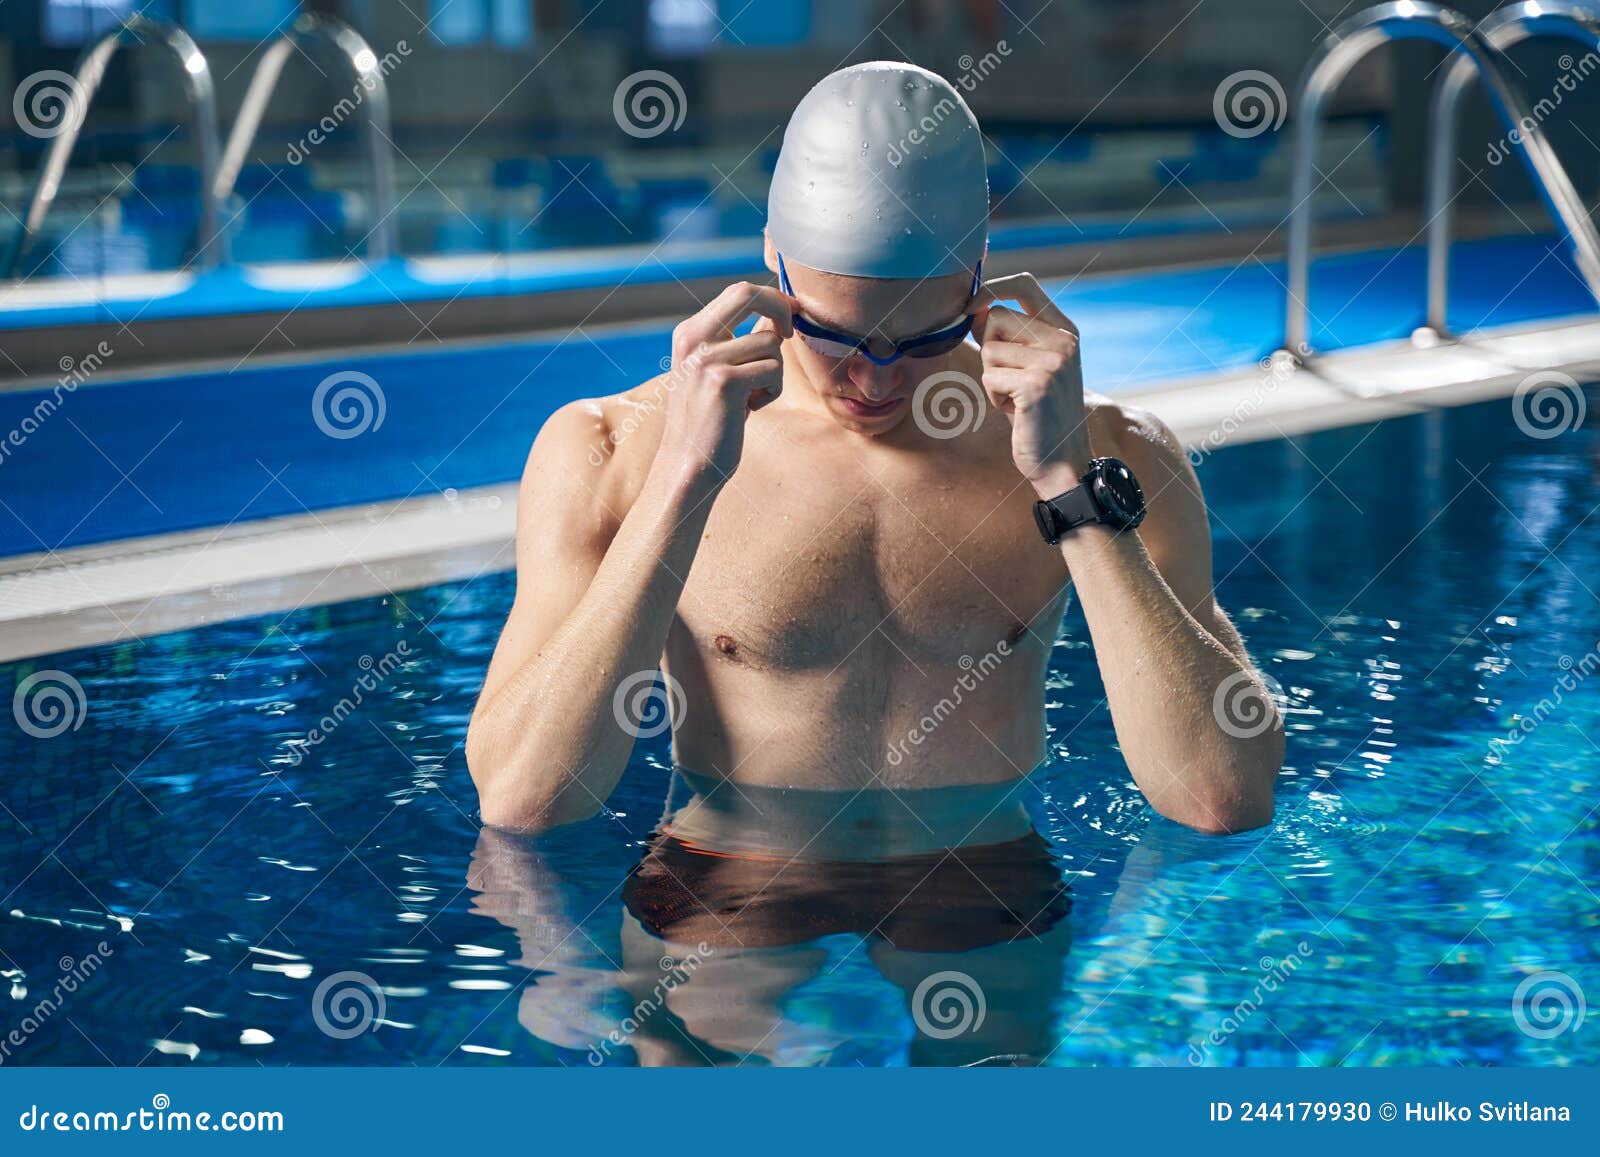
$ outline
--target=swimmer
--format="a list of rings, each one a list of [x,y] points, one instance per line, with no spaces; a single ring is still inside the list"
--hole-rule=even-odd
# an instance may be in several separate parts
[[[1018,784],[1045,758],[1045,671],[1071,589],[1081,600],[1121,751],[1132,777],[1157,812],[1203,832],[1230,833],[1267,824],[1285,743],[1276,708],[1233,625],[1213,598],[1210,536],[1200,486],[1181,446],[1159,417],[1084,391],[1077,330],[1029,273],[983,281],[989,197],[979,125],[955,88],[931,71],[882,61],[830,74],[801,101],[788,125],[770,190],[764,256],[777,285],[733,284],[673,330],[670,371],[625,393],[564,405],[534,439],[519,493],[516,595],[471,722],[466,752],[486,823],[529,832],[594,816],[617,786],[641,727],[640,703],[658,667],[666,674],[675,762],[743,787],[845,791]],[[1245,697],[1258,709],[1247,727],[1229,715]]]

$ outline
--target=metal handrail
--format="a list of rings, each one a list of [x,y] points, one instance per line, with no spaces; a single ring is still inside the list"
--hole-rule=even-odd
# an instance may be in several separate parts
[[[191,37],[178,27],[136,15],[95,43],[82,57],[73,78],[61,123],[37,177],[29,204],[6,267],[6,276],[14,279],[58,193],[73,148],[85,123],[87,112],[113,56],[128,41],[143,44],[148,37],[169,48],[181,66],[185,93],[192,108],[201,181],[200,193],[201,211],[197,240],[196,261],[204,267],[214,266],[221,257],[217,248],[218,212],[213,190],[217,161],[217,122],[214,87],[208,62]]]
[[[367,238],[367,256],[377,259],[389,257],[396,251],[394,211],[395,204],[390,109],[386,83],[379,60],[366,40],[351,26],[336,18],[306,13],[269,45],[258,63],[232,127],[214,183],[214,196],[219,205],[228,203],[246,155],[253,142],[270,99],[289,56],[299,40],[322,38],[334,44],[350,67],[352,77],[362,90],[364,142],[372,200],[373,226]]]
[[[1419,0],[1396,0],[1366,10],[1341,23],[1324,42],[1308,66],[1300,86],[1289,218],[1288,257],[1288,294],[1283,351],[1296,359],[1309,351],[1307,313],[1310,263],[1312,181],[1326,99],[1358,61],[1379,45],[1398,39],[1429,39],[1461,54],[1483,79],[1494,106],[1511,132],[1510,139],[1532,174],[1535,186],[1578,247],[1600,258],[1600,239],[1575,189],[1525,104],[1494,61],[1501,54],[1476,32],[1471,21],[1452,9]]]
[[[1457,60],[1448,68],[1436,86],[1430,108],[1430,147],[1428,181],[1428,293],[1427,326],[1436,335],[1445,337],[1449,282],[1449,256],[1453,233],[1452,206],[1455,195],[1455,157],[1462,99],[1477,73],[1466,60]],[[1496,10],[1477,27],[1481,36],[1500,52],[1532,37],[1553,36],[1574,40],[1588,51],[1600,51],[1600,11],[1563,0],[1524,0]],[[1600,257],[1574,236],[1578,267],[1591,293],[1600,303]],[[1577,209],[1588,217],[1580,202]]]

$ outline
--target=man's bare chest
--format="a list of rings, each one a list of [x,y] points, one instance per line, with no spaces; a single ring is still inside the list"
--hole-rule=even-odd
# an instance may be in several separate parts
[[[1045,636],[1054,631],[1068,576],[1059,556],[1040,540],[1031,517],[1032,495],[1014,474],[980,472],[910,485],[893,473],[839,472],[830,478],[804,472],[742,471],[719,495],[679,606],[680,621],[709,659],[779,670],[831,669],[869,657],[938,667],[986,653],[1002,640],[1014,644],[1034,623]]]

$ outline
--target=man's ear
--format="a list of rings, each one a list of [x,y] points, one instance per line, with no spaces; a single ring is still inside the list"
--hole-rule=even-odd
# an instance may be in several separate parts
[[[775,276],[778,272],[777,252],[768,232],[764,228],[763,233],[764,262],[769,271]]]

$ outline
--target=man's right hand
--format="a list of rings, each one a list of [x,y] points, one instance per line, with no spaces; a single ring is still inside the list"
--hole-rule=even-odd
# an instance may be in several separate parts
[[[664,428],[654,467],[719,486],[739,465],[747,415],[776,399],[782,390],[781,342],[793,334],[791,300],[774,288],[742,282],[732,284],[697,313],[674,328]],[[753,314],[760,316],[754,331],[740,338],[734,329]]]

